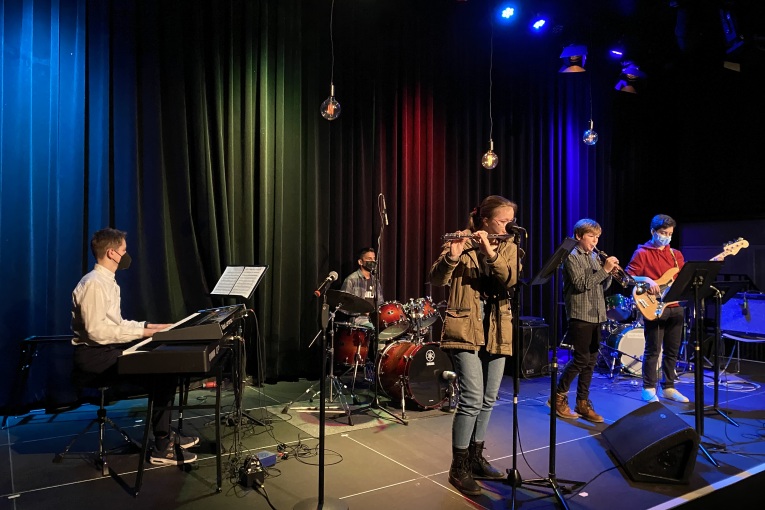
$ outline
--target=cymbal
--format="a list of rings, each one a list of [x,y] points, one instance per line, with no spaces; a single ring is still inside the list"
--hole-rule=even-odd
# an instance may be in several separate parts
[[[374,310],[374,306],[364,299],[344,291],[330,289],[327,292],[328,304],[333,307],[338,307],[344,311],[350,313],[370,313]]]

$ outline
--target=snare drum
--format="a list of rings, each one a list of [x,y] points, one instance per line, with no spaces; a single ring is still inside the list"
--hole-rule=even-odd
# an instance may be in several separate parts
[[[453,365],[450,357],[441,350],[438,343],[417,343],[401,340],[387,345],[381,356],[377,366],[378,379],[382,389],[389,397],[400,401],[403,391],[403,396],[425,409],[432,409],[440,406],[447,397],[448,381],[442,377],[444,371],[453,371]]]
[[[335,365],[348,367],[354,365],[355,363],[364,364],[367,358],[371,333],[370,329],[353,325],[349,323],[339,323],[335,323],[336,330],[333,338],[334,358]]]
[[[421,329],[425,329],[433,325],[439,317],[439,315],[430,297],[426,297],[413,300],[407,305],[407,312],[413,326],[415,327],[419,325]]]
[[[386,341],[395,339],[404,334],[409,330],[409,320],[407,316],[403,305],[397,301],[390,301],[382,304],[379,309],[379,318],[378,337],[380,341]]]
[[[633,314],[633,299],[620,294],[616,294],[605,297],[606,307],[606,314],[609,319],[617,321],[626,321],[630,320]]]
[[[642,377],[642,363],[645,346],[644,328],[636,326],[627,326],[612,333],[606,341],[606,345],[615,351],[618,358],[625,372],[638,377]]]

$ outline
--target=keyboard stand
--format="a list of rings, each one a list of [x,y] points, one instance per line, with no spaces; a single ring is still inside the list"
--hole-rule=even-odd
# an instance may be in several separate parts
[[[178,393],[179,405],[167,406],[163,408],[179,411],[179,431],[182,426],[182,413],[184,409],[215,409],[215,446],[217,475],[216,480],[217,484],[216,493],[222,492],[221,434],[220,429],[221,415],[220,408],[223,367],[225,363],[218,361],[214,370],[216,382],[215,389],[215,404],[196,404],[189,407],[184,407],[187,403],[190,377],[196,375],[209,375],[207,374],[179,374],[182,387]],[[154,410],[152,394],[154,390],[153,387],[148,402],[147,417],[143,435],[135,486],[133,490],[134,498],[138,496],[141,487],[145,465],[148,461],[148,439],[151,426],[151,417]]]

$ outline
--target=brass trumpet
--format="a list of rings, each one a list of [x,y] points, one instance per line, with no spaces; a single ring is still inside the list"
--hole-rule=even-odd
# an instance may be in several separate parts
[[[611,271],[610,274],[619,284],[626,288],[630,285],[636,284],[635,280],[628,274],[617,264]],[[595,248],[592,249],[600,259],[601,266],[605,264],[605,260],[610,256],[608,254]]]
[[[474,238],[476,234],[472,233],[466,234],[448,233],[441,236],[442,240],[446,241],[450,241],[454,240]],[[492,239],[505,240],[513,238],[515,236],[512,234],[487,234],[487,239]]]

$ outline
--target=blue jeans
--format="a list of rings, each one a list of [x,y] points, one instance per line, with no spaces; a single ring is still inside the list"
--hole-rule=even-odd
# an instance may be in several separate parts
[[[467,449],[471,440],[479,442],[483,442],[492,410],[497,397],[504,371],[505,361],[505,355],[490,355],[483,349],[477,352],[460,350],[451,353],[458,379],[459,389],[458,403],[452,426],[452,448]]]

